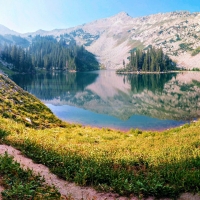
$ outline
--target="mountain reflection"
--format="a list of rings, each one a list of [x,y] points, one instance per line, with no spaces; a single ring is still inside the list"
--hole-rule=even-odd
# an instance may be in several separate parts
[[[67,73],[55,72],[53,73],[44,73],[36,74],[16,75],[12,76],[12,80],[14,81],[25,90],[36,96],[38,98],[44,101],[45,100],[51,100],[65,96],[71,93],[75,94],[80,91],[84,91],[85,87],[90,84],[94,82],[98,76],[98,74],[94,73]]]
[[[142,115],[160,119],[189,120],[200,116],[200,73],[196,72],[174,74],[140,74],[118,75],[113,71],[102,70],[104,71],[85,73],[59,73],[30,75],[21,75],[13,76],[12,79],[20,86],[46,103],[54,105],[70,105],[92,111],[98,113],[114,116],[122,120],[126,120],[135,115]]]

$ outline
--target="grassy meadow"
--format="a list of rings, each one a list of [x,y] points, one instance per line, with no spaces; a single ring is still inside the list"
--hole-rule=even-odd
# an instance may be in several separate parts
[[[177,198],[182,192],[189,192],[196,193],[200,192],[200,121],[161,132],[145,131],[136,130],[132,129],[126,133],[106,128],[100,129],[65,123],[55,117],[50,110],[34,97],[21,90],[12,82],[5,78],[0,80],[0,86],[7,85],[9,92],[2,92],[3,87],[0,87],[0,93],[1,97],[0,104],[0,138],[1,143],[9,144],[19,149],[28,157],[32,158],[35,162],[44,164],[49,167],[51,171],[64,179],[85,186],[92,186],[97,189],[103,191],[116,192],[121,195],[131,196],[136,195],[140,197],[154,196],[158,198],[163,197]],[[31,123],[25,120],[26,116],[31,119]],[[24,101],[24,107],[19,103]]]

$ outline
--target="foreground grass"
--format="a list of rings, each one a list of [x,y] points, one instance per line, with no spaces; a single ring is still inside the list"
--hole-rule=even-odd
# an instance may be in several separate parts
[[[4,200],[8,200],[12,199],[19,200],[25,200],[42,199],[40,200],[49,199],[53,199],[57,200],[62,198],[61,197],[57,190],[48,186],[44,184],[44,182],[41,177],[33,175],[32,171],[30,170],[26,170],[26,171],[20,168],[20,165],[12,160],[12,157],[9,157],[8,154],[3,155],[5,156],[0,156],[0,171],[1,183],[5,188],[6,189],[2,192],[2,196]]]
[[[80,185],[91,185],[100,190],[117,192],[121,195],[125,195],[129,196],[133,194],[140,196],[170,197],[174,198],[183,192],[199,192],[200,188],[200,122],[166,131],[161,133],[151,132],[142,132],[138,130],[132,130],[126,133],[115,131],[108,129],[98,129],[73,125],[66,128],[54,128],[42,130],[36,130],[15,122],[9,119],[0,118],[0,126],[2,142],[12,145],[22,150],[24,154],[36,161],[36,162],[45,164],[55,173],[66,180],[73,181]]]
[[[49,109],[33,96],[24,91],[6,77],[0,75],[0,142],[12,145],[22,150],[24,154],[36,161],[49,167],[51,171],[64,179],[86,186],[92,186],[100,190],[116,192],[122,195],[130,196],[134,194],[140,197],[146,196],[165,197],[169,197],[176,198],[180,193],[187,192],[199,193],[200,189],[200,121],[192,124],[162,132],[144,132],[137,130],[131,130],[125,133],[108,129],[98,129],[67,124],[56,118]]]

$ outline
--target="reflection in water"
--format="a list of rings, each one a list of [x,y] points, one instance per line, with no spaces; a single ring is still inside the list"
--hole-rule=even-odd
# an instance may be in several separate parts
[[[193,73],[173,74],[140,74],[118,75],[113,71],[105,71],[85,73],[66,73],[40,74],[32,76],[20,75],[12,77],[15,82],[26,90],[36,96],[49,106],[57,116],[68,121],[81,123],[89,125],[104,126],[115,128],[128,129],[132,127],[137,127],[143,129],[157,129],[168,128],[173,126],[177,126],[185,122],[175,120],[191,120],[200,116],[200,77],[198,72]]]
[[[56,72],[54,73],[46,73],[36,74],[16,75],[12,76],[12,80],[13,80],[20,86],[25,90],[36,96],[38,98],[42,100],[52,100],[56,98],[62,97],[66,95],[71,92],[74,94],[80,91],[83,91],[86,86],[94,82],[99,74],[91,73],[69,73],[65,74],[65,73]]]
[[[153,93],[157,92],[155,91],[162,92],[164,88],[165,83],[166,83],[172,79],[174,77],[176,77],[176,73],[171,73],[167,74],[130,74],[126,75],[126,78],[128,82],[129,82],[131,86],[131,90],[135,93],[140,93],[144,91],[145,90],[152,91]]]

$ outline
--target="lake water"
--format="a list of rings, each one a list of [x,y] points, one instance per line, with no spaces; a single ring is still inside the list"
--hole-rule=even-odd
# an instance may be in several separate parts
[[[137,128],[145,130],[162,130],[181,125],[197,118],[200,116],[200,73],[196,72],[191,72],[175,74],[140,74],[118,75],[113,71],[102,70],[104,71],[98,71],[86,73],[62,73],[58,72],[32,75],[16,75],[11,78],[20,86],[25,90],[34,95],[46,104],[52,111],[55,115],[64,120],[90,126],[116,128],[114,129],[127,130],[131,128]]]

